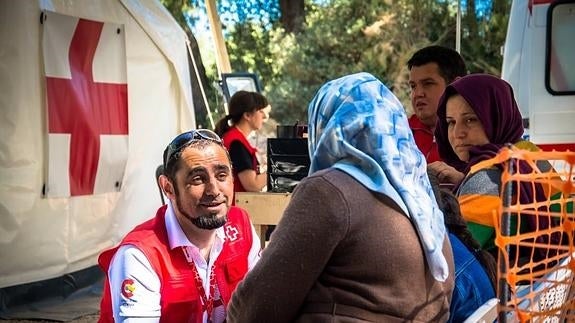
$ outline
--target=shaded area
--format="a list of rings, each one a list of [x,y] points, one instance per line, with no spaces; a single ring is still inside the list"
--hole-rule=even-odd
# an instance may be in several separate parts
[[[99,267],[95,266],[83,270],[52,279],[0,289],[0,319],[22,319],[41,320],[62,321],[66,322],[81,318],[78,322],[93,322],[97,320],[104,276]]]

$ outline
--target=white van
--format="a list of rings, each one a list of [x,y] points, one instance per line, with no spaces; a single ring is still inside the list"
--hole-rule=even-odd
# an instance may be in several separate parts
[[[516,99],[520,108],[526,130],[524,136],[544,150],[575,151],[575,0],[563,1],[541,0],[514,0],[512,4],[504,52],[502,71],[502,78],[508,81],[513,87]]]

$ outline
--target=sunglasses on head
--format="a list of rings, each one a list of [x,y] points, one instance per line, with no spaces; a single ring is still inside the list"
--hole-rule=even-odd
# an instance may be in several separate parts
[[[174,138],[170,144],[166,148],[164,154],[164,167],[167,167],[168,162],[178,153],[179,153],[186,147],[190,144],[195,141],[206,140],[215,142],[220,145],[223,145],[221,138],[214,132],[210,130],[206,129],[196,129],[181,134]]]

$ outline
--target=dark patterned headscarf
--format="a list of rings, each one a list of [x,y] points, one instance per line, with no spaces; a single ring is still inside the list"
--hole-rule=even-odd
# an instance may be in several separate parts
[[[524,130],[521,115],[514,97],[512,87],[505,81],[495,76],[484,74],[471,74],[458,79],[448,86],[440,99],[437,112],[438,116],[438,121],[435,132],[439,153],[443,161],[462,172],[467,173],[472,166],[481,161],[494,157],[503,146],[508,143],[515,143],[521,140]],[[469,104],[482,124],[490,143],[473,147],[469,152],[469,162],[460,161],[448,140],[448,125],[446,119],[446,104],[449,98],[459,93]]]

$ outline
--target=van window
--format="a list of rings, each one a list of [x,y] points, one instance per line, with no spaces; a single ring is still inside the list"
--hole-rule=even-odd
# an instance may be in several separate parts
[[[575,94],[575,66],[574,62],[575,54],[575,42],[573,37],[575,34],[575,1],[558,1],[550,5],[548,10],[547,21],[546,71],[545,80],[547,90],[554,95],[564,95]]]

